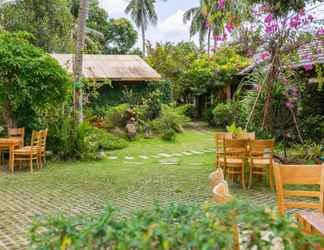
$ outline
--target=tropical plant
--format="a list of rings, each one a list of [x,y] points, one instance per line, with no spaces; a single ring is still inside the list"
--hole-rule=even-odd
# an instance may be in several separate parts
[[[156,25],[158,20],[157,14],[155,8],[155,0],[130,0],[129,4],[128,5],[125,10],[126,13],[131,15],[132,20],[134,21],[137,27],[141,29],[142,39],[142,46],[143,54],[145,57],[146,53],[146,40],[145,33],[150,23],[151,24]]]
[[[152,122],[152,126],[155,131],[159,134],[161,134],[162,138],[166,140],[175,140],[176,136],[176,133],[180,133],[183,132],[183,127],[186,123],[190,121],[190,120],[185,114],[186,106],[180,106],[176,107],[175,105],[163,105],[162,107],[162,111],[160,117]]]
[[[294,144],[289,148],[288,152],[288,156],[293,158],[294,159],[312,160],[319,159],[324,153],[324,149],[323,145],[319,144],[316,144],[315,142],[308,140],[301,144]]]
[[[114,250],[133,249],[155,249],[159,250],[166,249],[218,249],[229,250],[234,248],[234,241],[233,226],[239,224],[240,230],[244,232],[244,249],[258,249],[263,250],[276,248],[283,249],[297,249],[301,246],[309,244],[320,243],[324,245],[323,238],[306,235],[301,232],[292,218],[279,216],[271,209],[255,206],[241,202],[235,202],[225,205],[206,204],[202,206],[194,205],[173,204],[163,207],[157,205],[153,208],[136,212],[132,216],[117,218],[114,210],[109,205],[100,215],[92,216],[80,216],[76,218],[71,218],[61,215],[44,218],[39,218],[35,221],[31,230],[31,249],[110,249]]]

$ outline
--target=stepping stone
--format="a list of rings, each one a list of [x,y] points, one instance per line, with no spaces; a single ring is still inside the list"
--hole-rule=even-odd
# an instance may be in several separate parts
[[[181,157],[183,155],[179,153],[176,153],[171,156]]]
[[[195,166],[201,166],[205,164],[201,163],[190,163],[190,165]]]
[[[203,152],[199,151],[191,151],[191,153],[196,154],[203,154]]]
[[[160,156],[169,158],[170,156],[171,158],[171,155],[164,153],[159,153],[161,154],[157,154]]]
[[[144,155],[139,155],[139,158],[146,160],[150,158],[149,157]]]
[[[170,159],[166,160],[163,160],[159,161],[160,164],[165,165],[177,165],[178,163],[178,159]]]
[[[162,158],[158,155],[152,155],[153,158],[157,159]]]
[[[110,160],[117,160],[119,158],[115,156],[111,156],[107,158]]]
[[[127,156],[126,155],[125,160],[134,160],[134,157]]]
[[[193,154],[188,152],[184,152],[181,154],[188,156],[192,155]]]
[[[134,165],[138,165],[143,164],[139,162],[125,161],[122,163],[127,164]]]

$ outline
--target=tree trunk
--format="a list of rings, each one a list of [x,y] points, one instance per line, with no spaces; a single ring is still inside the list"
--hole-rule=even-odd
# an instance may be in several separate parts
[[[208,56],[210,56],[211,46],[211,30],[209,27],[208,34]]]
[[[82,98],[82,87],[80,82],[82,77],[83,57],[83,51],[85,43],[85,36],[86,22],[88,14],[88,0],[81,0],[80,5],[77,30],[76,39],[75,53],[73,62],[74,84],[74,97],[73,95],[74,116],[75,120],[82,122],[83,121]]]
[[[146,54],[146,39],[145,34],[144,19],[144,13],[142,13],[142,21],[141,25],[142,39],[142,43],[143,55],[145,58]]]
[[[232,96],[231,89],[231,85],[229,84],[227,84],[226,89],[226,99],[227,103],[231,102]]]
[[[17,125],[15,120],[11,111],[11,106],[10,101],[5,101],[3,104],[3,109],[4,109],[2,113],[2,117],[6,124],[7,129],[8,128],[12,128],[17,127]]]

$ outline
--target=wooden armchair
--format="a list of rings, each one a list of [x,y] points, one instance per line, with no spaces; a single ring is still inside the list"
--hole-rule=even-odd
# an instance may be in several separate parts
[[[224,167],[224,139],[232,139],[232,135],[231,133],[221,132],[216,132],[215,135],[216,156],[216,160],[215,163],[216,167]]]
[[[250,169],[249,178],[249,188],[251,188],[253,179],[253,176],[258,176],[262,179],[263,176],[267,175],[267,171],[269,175],[269,183],[272,190],[273,188],[273,154],[274,140],[250,140],[249,145],[249,165]]]
[[[299,208],[316,209],[323,213],[324,211],[324,165],[280,165],[274,164],[274,172],[276,184],[277,198],[277,202],[279,211],[281,215],[285,215],[286,210],[290,208]],[[301,185],[305,186],[314,185],[320,185],[320,191],[291,190],[287,190],[284,185]],[[298,201],[288,201],[285,199],[289,197],[309,197],[318,198],[318,202]]]
[[[248,154],[247,148],[248,140],[243,139],[239,140],[235,139],[224,139],[224,160],[225,176],[228,178],[232,178],[233,182],[236,175],[237,176],[241,179],[242,188],[245,189],[245,171],[244,167],[246,158],[247,158]]]
[[[37,160],[36,161],[36,163],[38,168],[40,167],[39,156],[40,148],[41,144],[42,132],[34,131],[32,132],[31,145],[29,146],[14,150],[13,154],[14,162],[19,161],[20,163],[26,160],[29,164],[30,171],[33,172],[33,161]]]

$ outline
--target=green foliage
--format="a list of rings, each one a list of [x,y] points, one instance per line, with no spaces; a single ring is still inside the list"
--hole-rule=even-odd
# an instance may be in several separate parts
[[[109,27],[107,31],[106,32],[106,42],[105,42],[107,46],[105,50],[105,53],[110,54],[128,54],[133,47],[136,43],[138,38],[138,35],[136,31],[130,21],[125,18],[121,18],[117,19],[111,19],[109,22]]]
[[[324,148],[322,144],[317,144],[309,139],[302,144],[295,144],[290,147],[288,151],[288,155],[294,159],[310,160],[314,160],[319,158],[324,155]]]
[[[235,122],[229,126],[226,126],[226,131],[233,134],[233,135],[237,135],[246,131],[240,127],[236,126]]]
[[[160,117],[152,122],[153,127],[160,135],[161,133],[162,138],[166,140],[175,140],[176,136],[176,132],[177,133],[183,132],[183,125],[189,121],[189,118],[185,116],[185,114],[186,106],[182,106],[176,107],[172,105],[168,106],[169,105],[163,105],[162,110]]]
[[[114,128],[118,127],[121,128],[125,128],[128,118],[127,110],[129,109],[129,105],[127,104],[120,104],[120,105],[112,107],[108,107],[104,112],[105,126],[108,128]]]
[[[244,122],[240,121],[244,118],[239,117],[241,116],[241,111],[240,106],[238,102],[232,101],[233,102],[224,103],[220,103],[216,105],[212,112],[212,119],[211,124],[215,126],[220,128],[224,128],[234,123],[235,122],[240,125]]]
[[[0,10],[0,23],[4,28],[5,30],[13,32],[23,31],[31,33],[35,39],[32,41],[34,45],[40,47],[49,52],[55,51],[56,52],[61,52],[69,50],[72,46],[71,35],[71,31],[73,27],[73,19],[70,13],[69,6],[69,0],[49,0],[45,1],[27,0],[20,0],[22,1],[17,1],[13,4],[4,5]]]
[[[211,205],[207,204],[202,207],[195,205],[188,205],[172,204],[166,207],[156,206],[152,209],[140,211],[128,218],[117,219],[113,209],[109,206],[98,216],[86,216],[75,218],[68,218],[62,215],[36,220],[31,231],[32,236],[31,249],[114,249],[118,250],[131,249],[176,249],[222,249],[226,250],[233,249],[234,243],[232,228],[234,224],[241,224],[249,236],[245,242],[247,249],[271,249],[277,239],[283,245],[283,249],[295,249],[306,243],[324,242],[318,237],[304,235],[299,230],[293,220],[285,217],[278,216],[272,210],[260,208],[243,203],[234,202],[226,205]],[[263,237],[263,233],[271,231],[271,237]]]
[[[28,41],[25,34],[19,33],[12,33],[2,32],[0,35],[0,106],[2,117],[8,127],[14,125],[26,127],[27,130],[36,129],[40,126],[42,119],[45,115],[63,104],[67,96],[67,89],[70,84],[70,80],[67,74],[57,61],[40,49],[34,47]]]

